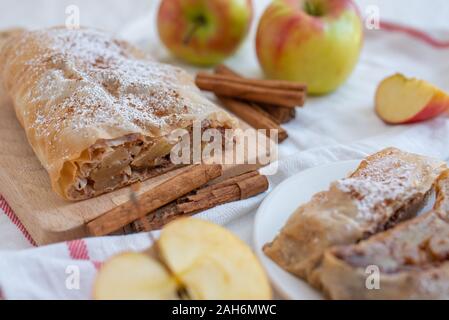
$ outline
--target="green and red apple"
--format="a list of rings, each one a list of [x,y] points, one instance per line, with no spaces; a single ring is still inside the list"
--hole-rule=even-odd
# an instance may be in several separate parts
[[[381,119],[390,124],[407,124],[427,120],[435,117],[449,110],[449,95],[437,87],[425,81],[414,78],[407,78],[401,74],[396,74],[383,80],[378,87],[376,94],[376,111]]]
[[[159,10],[157,22],[160,38],[167,48],[177,57],[189,63],[205,66],[215,65],[223,61],[237,50],[249,31],[253,15],[252,0],[162,0]]]
[[[325,94],[335,90],[350,76],[358,61],[363,42],[363,26],[357,6],[352,0],[274,0],[264,13],[262,17],[258,28],[256,48],[259,61],[264,71],[269,78],[301,82],[307,84],[310,94]]]

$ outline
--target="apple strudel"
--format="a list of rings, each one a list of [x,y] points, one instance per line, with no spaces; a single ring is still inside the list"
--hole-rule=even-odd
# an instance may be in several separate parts
[[[168,158],[175,142],[169,139],[170,133],[177,129],[191,131],[194,121],[198,121],[203,129],[212,128],[223,129],[236,127],[237,123],[235,119],[206,99],[195,86],[192,78],[181,69],[153,61],[141,51],[127,43],[116,39],[103,32],[91,29],[72,30],[61,27],[37,31],[25,31],[6,40],[0,50],[0,80],[13,102],[16,114],[36,155],[49,174],[53,189],[66,200],[80,200],[90,198],[159,174],[175,167]]]
[[[439,179],[436,186],[437,194],[437,201],[433,211],[403,223],[387,231],[374,236],[367,240],[355,245],[336,247],[329,250],[325,253],[322,265],[317,271],[317,279],[328,297],[334,299],[449,299],[449,171],[445,171]]]
[[[357,170],[347,178],[332,183],[328,191],[318,193],[307,203],[298,208],[275,239],[264,247],[265,254],[286,270],[300,277],[310,280],[313,272],[319,264],[326,249],[336,245],[352,244],[391,227],[401,221],[414,216],[423,206],[438,176],[447,167],[443,162],[429,158],[408,153],[393,148],[389,148],[370,156],[363,160]]]

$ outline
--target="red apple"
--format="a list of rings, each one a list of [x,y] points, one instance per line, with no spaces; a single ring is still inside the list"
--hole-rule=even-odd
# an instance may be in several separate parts
[[[417,122],[427,120],[435,117],[449,110],[449,98],[448,94],[431,84],[425,81],[413,78],[407,78],[400,74],[396,74],[387,78],[381,82],[377,90],[376,97],[376,111],[380,118],[386,122],[392,124],[404,124]]]
[[[256,48],[260,64],[268,77],[306,83],[311,94],[323,94],[333,91],[344,82],[353,70],[358,60],[363,40],[363,25],[357,8],[352,0],[274,0],[264,13],[258,27]]]
[[[159,8],[157,25],[160,37],[165,46],[178,58],[190,63],[207,66],[218,64],[235,52],[247,34],[252,21],[253,9],[251,0],[163,0]]]

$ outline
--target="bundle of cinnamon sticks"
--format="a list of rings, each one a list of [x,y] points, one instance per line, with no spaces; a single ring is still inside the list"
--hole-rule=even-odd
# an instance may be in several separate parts
[[[222,175],[222,166],[201,164],[193,166],[184,172],[162,183],[154,189],[139,195],[133,194],[129,201],[105,213],[87,224],[87,230],[91,236],[101,236],[116,233],[131,233],[156,230],[161,228],[166,224],[175,219],[192,215],[223,204],[249,198],[264,192],[268,189],[268,182],[267,178],[255,171],[212,184],[214,180]]]
[[[251,79],[244,78],[224,65],[220,65],[215,70],[215,74],[210,74],[202,72],[198,73],[196,80],[196,84],[200,89],[213,92],[220,100],[227,109],[256,129],[268,129],[267,134],[270,129],[277,129],[279,133],[279,142],[284,141],[288,136],[287,132],[280,125],[293,119],[296,113],[295,108],[304,105],[307,94],[307,89],[305,85],[287,81]]]
[[[264,192],[268,189],[268,179],[255,171],[237,177],[226,180],[223,182],[201,188],[186,196],[180,198],[176,201],[162,207],[151,214],[132,223],[129,227],[133,232],[139,232],[156,230],[160,229],[166,224],[177,218],[190,216],[195,214],[220,205],[249,198]]]

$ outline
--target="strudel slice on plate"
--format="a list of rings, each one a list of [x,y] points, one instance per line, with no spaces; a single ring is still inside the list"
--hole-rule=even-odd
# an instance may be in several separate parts
[[[325,253],[322,265],[316,273],[323,289],[329,298],[338,299],[449,299],[449,171],[445,171],[437,182],[437,201],[433,211],[401,224],[392,229],[374,236],[356,245],[338,247],[331,249]]]
[[[25,131],[29,142],[40,161],[49,174],[53,189],[66,200],[79,200],[89,198],[143,180],[171,169],[174,165],[168,159],[174,142],[167,137],[176,129],[184,129],[191,132],[194,121],[199,121],[201,129],[216,128],[220,130],[236,127],[236,120],[203,97],[190,76],[181,69],[152,61],[144,53],[127,43],[116,39],[100,31],[89,29],[70,30],[65,28],[53,28],[47,30],[24,32],[11,37],[0,48],[0,80],[13,102],[17,117]]]
[[[326,249],[335,245],[352,244],[391,227],[400,221],[414,216],[422,208],[433,188],[434,183],[439,175],[446,167],[443,162],[426,157],[404,152],[393,148],[389,148],[370,156],[363,160],[357,170],[346,178],[332,183],[328,191],[318,193],[307,203],[299,207],[293,214],[275,239],[264,247],[264,252],[282,268],[300,277],[310,280],[313,272],[319,264]]]

